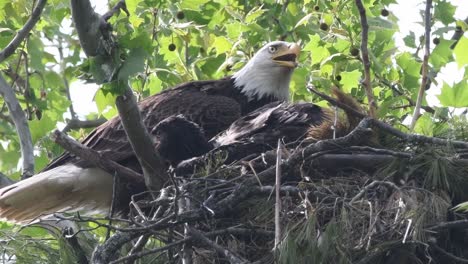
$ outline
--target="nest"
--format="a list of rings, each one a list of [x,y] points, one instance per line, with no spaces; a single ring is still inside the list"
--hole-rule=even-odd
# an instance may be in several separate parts
[[[95,250],[93,257],[95,263],[118,263],[141,258],[143,263],[151,259],[155,263],[178,263],[189,260],[195,263],[425,263],[430,262],[443,263],[461,260],[468,255],[464,241],[466,224],[463,215],[450,209],[453,205],[468,198],[464,190],[468,187],[466,161],[459,147],[467,147],[465,142],[453,142],[447,146],[448,141],[392,132],[392,148],[375,145],[372,128],[386,129],[385,124],[365,118],[356,129],[344,137],[316,142],[306,140],[286,145],[280,144],[258,155],[248,155],[239,161],[225,164],[225,157],[219,153],[210,153],[203,157],[188,161],[184,166],[173,170],[171,185],[145,199],[135,196],[131,204],[130,221],[126,220],[123,228],[122,223],[100,224],[117,232]],[[275,190],[276,178],[282,178],[278,194]],[[130,250],[123,248],[124,244],[131,245]],[[114,254],[119,249],[121,254]]]

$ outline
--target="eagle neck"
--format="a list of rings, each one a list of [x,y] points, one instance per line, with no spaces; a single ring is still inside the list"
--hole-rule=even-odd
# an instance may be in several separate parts
[[[256,100],[260,100],[268,98],[273,98],[274,100],[285,101],[289,101],[289,85],[292,74],[292,69],[281,67],[267,68],[257,67],[253,64],[249,63],[233,75],[234,81],[234,86],[243,94],[247,97],[249,101]]]

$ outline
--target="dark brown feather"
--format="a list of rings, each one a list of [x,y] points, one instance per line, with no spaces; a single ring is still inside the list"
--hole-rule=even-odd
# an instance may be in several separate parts
[[[275,98],[265,98],[261,100],[251,100],[241,93],[239,88],[234,87],[234,79],[228,77],[220,80],[200,81],[189,82],[149,97],[139,103],[139,105],[144,123],[150,132],[154,132],[153,128],[162,120],[173,115],[183,114],[185,118],[198,124],[203,130],[207,138],[210,138],[226,128],[241,116],[251,111],[275,100]],[[106,157],[138,171],[141,171],[120,121],[120,117],[114,117],[91,132],[82,142],[86,146],[95,150],[105,153]],[[79,159],[68,153],[65,153],[49,164],[44,170],[48,170],[66,163],[73,163],[83,167],[91,166],[88,162]]]
[[[209,160],[218,158],[221,152],[226,157],[225,164],[244,159],[246,157],[251,155],[256,156],[261,153],[275,148],[279,138],[286,144],[304,139],[308,134],[311,127],[319,126],[323,123],[328,123],[329,119],[326,110],[316,105],[308,103],[291,104],[285,103],[275,102],[264,106],[237,120],[225,131],[213,138],[210,142],[217,147],[208,154],[204,156],[182,162],[177,166],[176,171],[179,174],[188,174],[193,173],[195,167],[204,166]]]

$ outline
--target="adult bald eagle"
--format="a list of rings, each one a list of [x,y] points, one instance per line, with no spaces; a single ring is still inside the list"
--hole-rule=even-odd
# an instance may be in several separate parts
[[[289,96],[289,85],[292,73],[297,64],[296,59],[300,51],[298,44],[279,41],[275,41],[267,44],[256,53],[245,66],[232,76],[218,80],[188,82],[150,97],[139,103],[144,124],[155,138],[157,133],[153,128],[162,120],[172,115],[182,114],[188,119],[199,125],[205,132],[208,138],[227,128],[235,119],[273,101],[287,101]],[[75,157],[69,153],[65,153],[51,163],[40,173],[30,178],[0,189],[0,219],[24,223],[55,212],[64,211],[78,211],[106,213],[109,209],[112,197],[112,175],[99,168],[94,167],[88,162]],[[95,150],[106,153],[106,157],[132,169],[142,171],[129,143],[119,117],[115,117],[94,130],[82,143]],[[130,195],[143,190],[144,185],[132,183],[125,183],[119,193],[121,208],[128,204]],[[191,156],[200,155],[202,150],[194,150]]]

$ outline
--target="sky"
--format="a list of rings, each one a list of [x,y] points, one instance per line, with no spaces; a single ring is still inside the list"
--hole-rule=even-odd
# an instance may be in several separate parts
[[[395,40],[397,45],[403,47],[403,37],[407,35],[411,29],[417,35],[423,35],[424,29],[421,22],[420,10],[425,9],[425,1],[421,0],[397,0],[398,4],[393,4],[389,6],[389,10],[399,19],[398,25],[400,29],[399,33],[395,34]],[[81,119],[90,112],[97,112],[97,108],[93,100],[94,94],[98,87],[93,84],[86,84],[78,81],[71,84],[70,92],[75,111]],[[438,83],[438,87],[429,89],[426,97],[429,105],[434,106],[439,105],[437,96],[440,92],[440,88],[444,81],[450,85],[455,82],[459,82],[463,77],[464,71],[459,69],[455,62],[449,64],[441,70],[436,79]],[[468,5],[468,0],[449,0],[447,1],[458,7],[455,16],[458,19],[465,19],[467,15]],[[107,1],[99,0],[91,0],[96,12],[103,14],[108,11]],[[447,34],[447,38],[451,37],[452,32]]]

